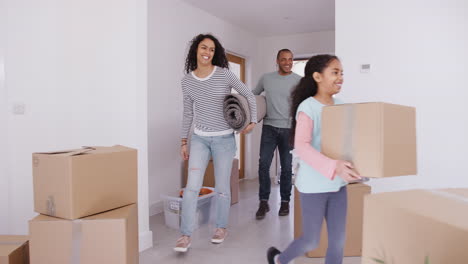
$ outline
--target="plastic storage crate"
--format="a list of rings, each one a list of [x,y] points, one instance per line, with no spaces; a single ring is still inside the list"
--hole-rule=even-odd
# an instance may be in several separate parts
[[[182,198],[172,196],[162,195],[164,202],[164,210],[165,224],[169,227],[176,229],[180,229],[181,220]],[[210,221],[211,209],[213,203],[214,203],[213,199],[215,195],[214,188],[208,187],[202,187],[213,191],[209,194],[204,195],[198,197],[198,200],[196,214],[196,220],[194,224],[194,229],[195,229],[204,224],[206,224]]]

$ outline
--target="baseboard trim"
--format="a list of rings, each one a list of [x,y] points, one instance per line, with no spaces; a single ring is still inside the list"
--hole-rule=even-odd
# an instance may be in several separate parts
[[[153,247],[153,235],[152,231],[149,230],[144,232],[139,233],[139,252],[141,252],[145,250]]]
[[[163,213],[164,209],[164,203],[161,199],[160,201],[155,202],[150,205],[149,211],[149,215],[152,216],[158,214]]]

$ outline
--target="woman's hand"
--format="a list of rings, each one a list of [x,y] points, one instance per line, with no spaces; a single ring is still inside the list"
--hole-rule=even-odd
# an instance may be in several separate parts
[[[188,160],[189,158],[189,154],[187,145],[188,143],[187,144],[187,139],[183,138],[185,139],[182,139],[181,145],[181,149],[180,153],[182,158],[184,159],[182,160]]]
[[[361,179],[361,176],[355,171],[353,166],[351,162],[340,160],[338,160],[337,163],[336,170],[336,174],[340,177],[345,181],[349,183],[350,182],[356,181]]]
[[[182,145],[181,148],[181,156],[184,160],[188,160],[189,158],[189,153],[187,147],[187,145]]]
[[[247,134],[251,132],[255,126],[256,123],[251,122],[247,127],[244,127],[246,128],[239,133],[243,134]]]

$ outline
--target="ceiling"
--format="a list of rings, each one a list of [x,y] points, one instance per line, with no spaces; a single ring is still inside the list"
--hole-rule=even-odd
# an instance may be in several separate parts
[[[287,35],[334,30],[335,28],[335,0],[234,0],[181,0],[189,4],[205,11],[215,16],[260,36],[270,36]]]

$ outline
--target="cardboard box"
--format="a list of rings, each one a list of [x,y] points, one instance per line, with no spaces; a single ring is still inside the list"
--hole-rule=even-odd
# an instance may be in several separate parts
[[[239,160],[234,158],[232,166],[230,182],[231,192],[231,205],[239,202]],[[210,187],[215,187],[215,178],[214,173],[213,160],[210,160],[206,169],[204,177],[203,186]],[[188,161],[184,161],[184,171],[183,186],[186,186],[188,173]]]
[[[362,252],[362,240],[363,218],[364,196],[371,193],[371,187],[368,185],[360,183],[356,183],[347,185],[348,209],[346,229],[346,239],[344,251],[344,256],[361,256]],[[294,237],[296,238],[302,235],[302,221],[300,200],[298,191],[295,188],[294,205]],[[306,256],[311,257],[325,257],[328,244],[328,237],[326,227],[326,223],[325,219],[322,228],[319,246],[315,249],[307,253]]]
[[[428,263],[433,264],[468,264],[468,189],[445,189],[443,190],[415,190],[385,193],[381,193],[370,195],[365,198],[363,241],[363,251],[362,264],[376,264],[378,259],[387,263],[410,264]]]
[[[139,259],[138,240],[138,224],[137,205],[133,204],[103,213],[76,220],[70,220],[40,215],[29,221],[30,235],[30,251],[32,264],[63,264],[67,263],[92,264],[102,263],[123,264],[138,264]]]
[[[34,207],[36,212],[52,216],[68,219],[76,219],[86,216],[95,214],[137,202],[137,150],[122,146],[115,146],[111,147],[96,147],[74,150],[43,153],[33,153],[33,160]]]
[[[322,117],[322,144],[321,149],[322,153],[331,158],[351,161],[362,176],[379,178],[384,177],[410,175],[417,175],[416,140],[416,131],[415,108],[385,103],[359,103],[328,106],[323,108]]]
[[[230,183],[231,195],[231,205],[239,202],[239,161],[238,159],[234,159],[233,162],[231,173]]]
[[[28,244],[29,236],[11,235],[0,235],[0,264],[29,264],[29,242]]]

